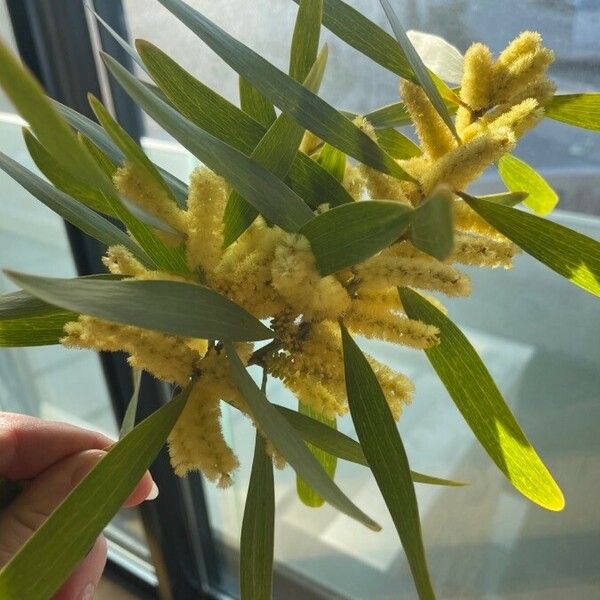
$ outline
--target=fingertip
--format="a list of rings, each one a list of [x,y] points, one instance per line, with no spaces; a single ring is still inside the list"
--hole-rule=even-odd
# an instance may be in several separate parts
[[[154,500],[158,495],[158,487],[152,478],[149,472],[147,471],[142,478],[123,506],[128,507],[136,506],[146,500]]]

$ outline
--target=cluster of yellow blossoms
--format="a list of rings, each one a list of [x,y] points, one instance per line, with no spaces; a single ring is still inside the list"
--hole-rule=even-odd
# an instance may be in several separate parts
[[[158,185],[128,162],[116,173],[115,182],[120,191],[168,223],[183,236],[191,282],[206,284],[242,306],[259,319],[270,319],[275,340],[258,349],[248,342],[235,345],[244,363],[261,365],[270,375],[281,379],[303,404],[330,419],[348,412],[338,321],[341,317],[351,333],[423,349],[438,343],[438,329],[405,316],[396,289],[398,285],[463,297],[471,291],[468,277],[456,268],[456,264],[509,268],[517,248],[481,219],[457,196],[455,203],[455,247],[451,256],[442,262],[416,249],[407,239],[398,241],[377,255],[349,269],[324,277],[318,273],[308,239],[268,225],[259,217],[235,243],[223,249],[223,216],[230,189],[225,181],[204,167],[196,170],[191,177],[187,210],[180,210]],[[348,165],[343,183],[357,202],[374,198],[392,200],[416,206],[440,184],[459,192],[515,145],[516,139],[541,118],[544,104],[551,98],[555,88],[544,74],[553,57],[536,33],[526,32],[513,41],[495,61],[488,47],[477,43],[467,50],[456,123],[459,142],[435,110],[420,87],[404,81],[402,95],[418,134],[422,155],[398,162],[416,181],[400,181],[363,165]],[[64,345],[128,353],[131,364],[169,382],[184,386],[192,374],[200,374],[185,409],[168,441],[176,473],[199,470],[222,486],[229,485],[238,460],[222,435],[220,403],[225,401],[248,415],[247,404],[230,378],[227,360],[215,341],[187,339],[83,316],[67,325]],[[413,385],[405,376],[369,357],[396,420],[411,396]],[[110,247],[104,261],[110,272],[137,279],[185,279],[179,275],[147,270],[124,247]],[[313,152],[319,141],[307,133],[300,151]],[[356,121],[376,141],[377,134],[365,119]]]

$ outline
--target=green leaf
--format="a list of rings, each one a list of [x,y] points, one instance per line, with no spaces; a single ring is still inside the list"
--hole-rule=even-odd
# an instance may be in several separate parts
[[[575,126],[595,131],[600,131],[600,92],[590,92],[585,93],[562,95],[556,95],[552,99],[544,108],[545,116]]]
[[[564,508],[564,498],[560,489],[519,426],[488,371],[473,347],[457,326],[441,312],[416,292],[406,288],[399,290],[402,304],[409,318],[419,320],[437,327],[440,332],[441,344],[425,351],[433,367],[471,429],[490,457],[518,491],[535,503],[549,510],[558,511]],[[503,210],[515,210],[499,205],[492,205]]]
[[[134,77],[109,56],[102,54],[110,71],[128,94],[141,107],[169,133],[212,170],[226,178],[236,190],[269,220],[286,230],[296,231],[314,215],[302,199],[269,171],[235,149],[189,122],[170,106],[159,99],[149,91]]]
[[[407,159],[421,155],[422,153],[418,145],[407,137],[392,128],[376,130],[377,140],[380,146],[387,152],[396,159]]]
[[[402,542],[420,599],[434,599],[435,596],[430,579],[422,539],[418,505],[405,450],[386,399],[377,379],[369,363],[344,326],[340,324],[341,328],[347,396],[351,415],[360,442]]]
[[[257,430],[256,434],[254,456],[242,524],[240,547],[240,591],[242,600],[271,600],[272,590],[274,548],[274,524],[275,508],[273,466],[271,459],[267,454],[265,440]]]
[[[364,466],[369,466],[359,443],[342,433],[318,421],[291,409],[275,404],[274,406],[279,410],[301,437],[307,442],[324,450],[328,453],[339,458]],[[420,473],[415,471],[411,471],[412,480],[417,483],[455,487],[461,487],[468,484],[464,482],[450,480]]]
[[[473,197],[466,194],[460,194],[470,207],[495,228],[529,254],[576,285],[595,295],[600,297],[600,242],[558,224],[525,212]]]
[[[181,114],[200,128],[247,155],[252,153],[267,131],[260,123],[196,79],[160,50],[148,42],[139,39],[136,43],[141,56],[152,76]],[[352,202],[352,198],[342,185],[306,155],[298,153],[291,167],[288,178],[290,187],[313,209],[323,203],[323,198],[327,198],[331,206]]]
[[[355,519],[374,531],[380,531],[380,526],[371,519],[353,504],[328,476],[304,443],[288,422],[268,400],[264,394],[256,385],[239,358],[233,347],[230,343],[225,343],[225,348],[230,364],[232,377],[247,402],[253,417],[265,435],[296,472],[307,482],[330,504],[347,515]]]
[[[406,105],[402,102],[396,102],[382,107],[364,115],[367,120],[371,123],[376,130],[396,127],[408,125],[412,122]],[[457,105],[449,101],[444,100],[447,110],[450,114],[454,114],[458,108]]]
[[[104,173],[112,180],[118,169],[118,165],[112,160],[110,156],[106,153],[89,138],[79,131],[77,135],[80,141],[87,149],[90,154]]]
[[[339,182],[343,181],[346,169],[347,158],[345,154],[339,150],[328,144],[325,143],[319,154],[318,162],[321,166],[335,177]]]
[[[58,344],[60,339],[64,336],[64,325],[68,322],[77,319],[78,314],[55,308],[50,313],[23,318],[6,319],[0,316],[0,347],[24,347],[50,345]]]
[[[297,492],[300,499],[304,504],[310,507],[317,508],[324,504],[324,499],[307,483],[300,477],[300,476],[296,476],[296,482]],[[333,455],[309,443],[308,448],[319,462],[329,477],[333,480],[335,474],[337,463],[337,458]],[[328,418],[317,412],[310,407],[298,402],[298,412],[323,423],[328,427],[335,430],[336,426],[336,420]]]
[[[240,105],[242,110],[262,125],[267,128],[271,126],[277,117],[273,105],[267,100],[263,94],[242,77],[240,75],[239,82]]]
[[[100,124],[131,163],[133,164],[166,193],[167,197],[177,204],[176,200],[171,189],[164,180],[153,163],[149,159],[141,148],[110,114],[98,99],[91,94],[88,94],[88,100],[92,109]]]
[[[414,180],[365,133],[342,115],[337,110],[224,31],[203,15],[180,0],[158,0],[163,5],[186,25],[231,67],[256,87],[271,101],[283,111],[289,114],[307,129],[322,139],[360,161],[376,169],[402,180]]]
[[[112,185],[104,176],[86,150],[79,142],[73,132],[56,111],[39,84],[30,72],[4,44],[0,42],[0,84],[17,110],[33,130],[41,143],[58,162],[65,171],[89,184],[98,186],[108,190]]]
[[[524,200],[524,204],[536,213],[543,216],[549,214],[555,207],[559,200],[558,195],[540,174],[528,164],[514,156],[506,153],[498,162],[498,170],[501,178],[509,190],[513,192],[524,192],[528,194]]]
[[[483,200],[499,204],[506,206],[513,207],[523,201],[528,196],[527,192],[506,192],[504,193],[500,193],[481,196],[477,197]]]
[[[299,82],[304,82],[317,58],[323,8],[323,0],[301,0],[299,6],[292,39],[289,70],[290,77]]]
[[[285,178],[297,154],[305,130],[299,125],[287,113],[282,113],[275,121],[255,148],[251,155],[252,159],[281,179]],[[229,195],[223,218],[224,228],[224,247],[230,246],[252,223],[258,215],[258,211],[235,190]],[[328,56],[326,45],[319,57],[315,62],[304,83],[309,89],[317,90],[321,83]]]
[[[128,236],[109,221],[89,208],[57,189],[4,154],[0,153],[0,168],[41,202],[64,219],[88,235],[108,246],[121,244],[131,251],[134,256],[147,266],[151,266],[152,262],[140,247],[131,240]]]
[[[43,524],[0,571],[0,598],[50,598],[90,549],[95,540],[131,493],[160,450],[186,404],[190,386],[182,393],[151,415],[121,440],[116,442]]]
[[[9,271],[4,271],[8,277],[27,291],[48,303],[69,310],[121,323],[140,327],[186,338],[233,340],[237,341],[266,339],[272,337],[272,332],[249,313],[222,295],[204,286],[182,282],[155,280],[133,280],[111,281],[82,278],[70,279],[60,279],[40,277]]]
[[[100,126],[95,122],[74,110],[56,101],[52,101],[54,107],[70,126],[87,137],[103,151],[104,151],[113,162],[121,164],[124,160],[124,156],[120,149],[116,146]],[[173,192],[180,207],[185,208],[187,200],[187,186],[175,176],[158,166],[157,167],[163,178],[167,181]]]
[[[407,33],[408,38],[427,68],[438,75],[445,81],[458,85],[461,83],[464,70],[464,58],[458,49],[441,36],[435,35],[421,31],[409,30]]]
[[[453,212],[454,196],[448,188],[438,188],[432,192],[428,198],[414,210],[411,221],[410,232],[411,241],[415,247],[441,261],[445,260],[452,253],[454,245],[454,225]]]
[[[460,141],[453,122],[442,98],[433,80],[430,76],[423,62],[412,44],[392,7],[388,0],[379,0],[382,6],[398,42],[402,48],[407,59],[412,68],[418,82],[436,110],[448,127],[458,141]]]
[[[127,434],[134,429],[136,417],[143,370],[136,368],[132,369],[134,391],[129,402],[121,425],[119,437],[121,439]]]
[[[408,227],[414,211],[403,204],[390,201],[372,200],[343,205],[320,214],[299,230],[309,240],[320,273],[324,276],[361,262],[387,246],[398,238]]]

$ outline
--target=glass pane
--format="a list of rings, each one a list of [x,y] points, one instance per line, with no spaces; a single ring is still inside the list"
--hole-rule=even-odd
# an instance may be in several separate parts
[[[91,352],[68,350],[59,345],[33,348],[0,349],[0,410],[30,414],[47,419],[63,421],[102,432],[113,439],[118,437],[118,431],[104,378],[97,355]],[[76,272],[62,220],[36,200],[0,170],[0,247],[1,267],[48,276],[75,276]],[[112,556],[120,557],[146,572],[152,582],[155,578],[138,509],[128,509],[118,514],[107,530]],[[28,156],[21,135],[22,121],[14,115],[8,101],[0,97],[0,151],[17,160],[32,170],[36,169]],[[3,39],[10,39],[4,4],[0,3],[0,23]],[[0,274],[0,293],[13,291],[15,287],[4,275]]]
[[[573,287],[527,256],[520,256],[511,272],[491,272],[468,269],[475,292],[468,301],[446,301],[454,319],[473,341],[529,436],[556,476],[567,497],[567,509],[559,514],[544,512],[516,496],[473,438],[422,354],[361,340],[363,347],[413,379],[418,389],[413,404],[406,409],[399,427],[415,470],[472,482],[466,489],[445,489],[421,485],[417,489],[428,556],[439,596],[448,598],[583,599],[597,596],[600,512],[590,500],[599,483],[593,459],[600,450],[595,424],[600,416],[597,400],[600,377],[597,364],[597,344],[600,328],[596,299]],[[373,534],[329,508],[307,509],[296,498],[294,474],[289,468],[276,474],[277,517],[276,556],[281,577],[306,585],[303,598],[405,598],[414,593],[404,554],[374,482],[365,469],[340,461],[337,479],[343,489],[385,527],[382,533]],[[524,28],[539,29],[558,56],[552,72],[564,93],[600,88],[600,48],[597,35],[600,9],[594,1],[541,2],[537,0],[497,3],[486,0],[414,0],[396,4],[409,27],[443,35],[463,52],[473,40],[484,40],[497,52]],[[553,183],[561,195],[561,209],[553,219],[593,237],[600,238],[600,218],[572,214],[577,211],[599,214],[599,195],[597,182],[600,136],[547,120],[525,139],[518,152]],[[237,76],[160,6],[143,13],[132,0],[123,0],[132,36],[151,40],[222,95],[237,103]],[[295,4],[274,0],[252,3],[236,0],[218,4],[205,0],[189,0],[191,4],[280,67],[286,69]],[[397,79],[324,31],[323,40],[330,44],[330,66],[321,94],[339,107],[364,112],[397,100]],[[242,464],[232,488],[224,491],[206,485],[212,527],[224,550],[223,558],[232,592],[236,585],[236,557],[254,439],[253,428],[235,411],[224,407],[224,429]],[[165,136],[153,123],[147,123],[147,151],[185,180],[194,161],[174,146],[156,140]],[[385,28],[385,19],[376,1],[346,0]],[[270,380],[269,395],[272,401],[294,407],[296,402],[277,381]],[[477,187],[481,191],[498,191],[497,176],[490,172]],[[344,433],[353,432],[349,419],[342,419],[339,426]]]
[[[0,0],[0,37],[10,48],[15,49],[16,47],[5,0]],[[9,102],[2,90],[0,90],[0,112],[11,110]]]

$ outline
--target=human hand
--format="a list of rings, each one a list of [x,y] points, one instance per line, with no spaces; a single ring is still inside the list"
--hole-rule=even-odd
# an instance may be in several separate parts
[[[105,454],[107,448],[114,442],[100,434],[62,423],[46,421],[24,415],[0,412],[0,475],[10,480],[29,480],[24,489],[0,514],[0,567],[7,563],[10,559],[78,483]],[[82,560],[54,597],[54,600],[90,600],[99,581],[106,561],[107,551],[106,539],[100,535],[89,552]],[[135,506],[147,499],[155,499],[159,491],[147,472],[125,503],[125,507]]]

